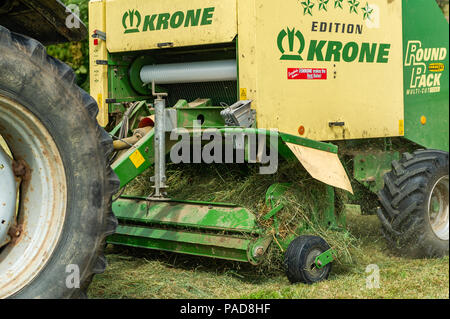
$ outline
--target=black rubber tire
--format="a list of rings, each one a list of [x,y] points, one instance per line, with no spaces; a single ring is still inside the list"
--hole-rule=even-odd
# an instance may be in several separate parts
[[[86,292],[94,274],[102,273],[106,267],[106,261],[103,254],[105,238],[114,232],[117,225],[117,220],[111,211],[112,195],[118,191],[119,182],[117,177],[109,166],[107,158],[113,150],[111,137],[97,124],[96,118],[98,111],[97,102],[75,84],[75,74],[69,66],[47,55],[45,47],[36,40],[13,33],[0,25],[0,94],[14,100],[27,108],[40,120],[53,138],[62,158],[67,180],[67,207],[60,237],[52,254],[43,268],[30,283],[11,296],[13,298],[71,298],[86,297]],[[66,268],[67,264],[77,264],[80,270],[80,288],[67,289],[65,281],[67,275]]]
[[[381,230],[389,245],[399,254],[415,258],[440,257],[449,254],[449,240],[442,240],[436,236],[432,229],[428,215],[428,197],[436,181],[443,176],[448,176],[449,164],[449,153],[435,150],[419,150],[412,153],[404,153],[399,161],[392,161],[392,170],[384,176],[384,187],[378,194],[381,205],[377,212],[382,225]]]
[[[327,279],[331,271],[332,263],[328,264],[318,271],[315,268],[314,272],[310,270],[311,264],[311,260],[308,261],[308,257],[313,251],[318,250],[322,253],[331,248],[322,237],[305,235],[307,236],[299,236],[290,243],[285,253],[285,258],[284,263],[286,276],[291,283],[295,283],[300,282],[308,284],[312,284]]]

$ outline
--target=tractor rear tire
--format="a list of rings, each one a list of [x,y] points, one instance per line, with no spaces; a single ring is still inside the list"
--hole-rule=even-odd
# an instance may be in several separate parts
[[[103,253],[106,237],[115,231],[118,222],[111,211],[112,195],[117,192],[119,181],[109,165],[108,158],[112,151],[112,139],[97,123],[96,118],[98,111],[97,102],[75,84],[75,74],[69,66],[47,55],[45,47],[36,40],[14,33],[0,25],[0,133],[6,141],[15,160],[24,161],[20,199],[17,219],[22,231],[15,233],[19,237],[0,248],[0,298],[83,298],[94,274],[102,273],[107,265]]]
[[[419,150],[412,153],[404,153],[399,161],[393,161],[392,170],[384,176],[384,187],[378,194],[381,204],[377,212],[382,225],[382,232],[389,245],[400,254],[415,258],[441,257],[449,254],[449,172],[449,153],[435,150]]]
[[[319,269],[315,265],[315,260],[318,255],[330,249],[330,247],[326,241],[322,238],[317,236],[304,235],[296,238],[290,243],[287,250],[286,250],[284,263],[286,275],[288,279],[291,283],[297,283],[299,282],[308,284],[312,284],[327,279],[331,271],[332,263],[330,263]]]

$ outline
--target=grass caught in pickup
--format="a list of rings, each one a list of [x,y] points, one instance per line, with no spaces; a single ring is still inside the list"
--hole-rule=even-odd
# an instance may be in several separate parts
[[[258,217],[267,212],[264,201],[265,190],[274,182],[293,182],[298,189],[303,190],[299,194],[287,193],[285,213],[280,218],[282,231],[288,235],[299,220],[306,220],[317,234],[325,238],[330,245],[338,251],[339,259],[335,261],[328,280],[312,285],[290,284],[283,271],[283,254],[273,243],[264,262],[259,266],[236,262],[156,251],[108,245],[106,255],[109,265],[105,273],[95,276],[88,292],[89,298],[177,298],[184,299],[207,298],[394,298],[449,298],[449,258],[431,259],[411,259],[395,255],[387,245],[381,234],[377,216],[362,214],[356,210],[347,210],[347,233],[327,230],[312,222],[311,210],[318,201],[324,185],[305,175],[301,169],[283,164],[276,175],[258,175],[250,167],[234,166],[186,166],[168,165],[169,196],[179,199],[192,199],[221,202],[233,202],[251,209]],[[124,192],[131,195],[148,195],[151,189],[150,172],[139,176]],[[365,282],[372,272],[366,272],[370,264],[379,268],[379,288],[368,289]],[[338,192],[338,204],[342,205],[352,200]]]
[[[410,259],[396,256],[390,252],[379,232],[379,223],[376,216],[348,215],[349,230],[357,239],[364,253],[352,266],[334,266],[328,280],[312,285],[299,284],[291,285],[282,272],[267,274],[257,272],[254,266],[219,260],[152,251],[108,246],[106,256],[109,264],[105,273],[95,276],[88,292],[89,298],[179,298],[183,299],[208,298],[363,298],[449,298],[449,258],[431,259]],[[366,267],[371,264],[378,265],[380,272],[380,288],[366,289]]]

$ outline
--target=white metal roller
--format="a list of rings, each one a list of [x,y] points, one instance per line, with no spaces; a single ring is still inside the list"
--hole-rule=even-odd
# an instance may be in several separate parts
[[[209,61],[197,62],[179,63],[156,65],[149,65],[142,67],[140,74],[141,80],[146,84],[150,83],[154,80],[156,84],[164,84],[187,83],[204,82],[233,81],[237,79],[237,69],[236,60],[221,60],[217,61]]]

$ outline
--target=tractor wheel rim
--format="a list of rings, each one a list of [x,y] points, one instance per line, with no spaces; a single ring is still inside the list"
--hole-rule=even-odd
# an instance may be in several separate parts
[[[0,249],[0,298],[11,296],[29,284],[39,273],[49,261],[61,235],[66,213],[67,193],[66,177],[63,162],[58,149],[52,137],[36,116],[20,104],[0,94],[0,133],[6,141],[15,160],[22,160],[26,168],[23,178],[19,198],[19,207],[17,221],[20,230],[17,237]]]
[[[433,186],[428,200],[428,214],[431,227],[433,231],[438,238],[442,240],[449,240],[449,175],[441,177]]]

